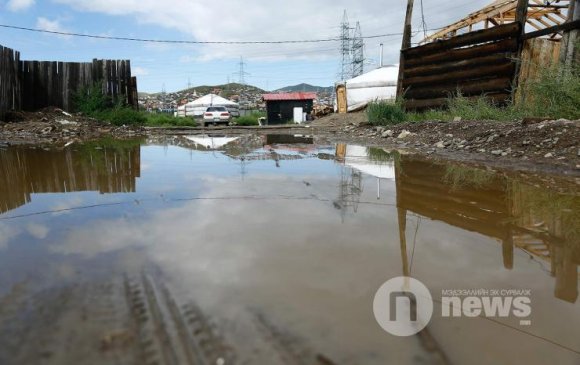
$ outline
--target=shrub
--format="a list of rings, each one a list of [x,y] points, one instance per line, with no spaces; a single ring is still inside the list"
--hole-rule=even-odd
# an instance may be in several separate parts
[[[73,95],[73,107],[76,112],[80,112],[87,115],[93,115],[94,113],[103,111],[112,108],[114,104],[112,99],[106,95],[103,95],[99,84],[94,85],[83,89]]]
[[[128,125],[143,124],[146,119],[144,115],[138,111],[127,106],[125,103],[118,100],[114,100],[110,97],[102,94],[100,84],[96,84],[91,87],[83,89],[73,96],[73,106],[75,111],[80,112],[96,119],[109,122],[115,125]]]
[[[252,114],[240,117],[235,119],[235,123],[238,125],[243,126],[254,126],[259,125],[259,118],[264,117],[265,117],[265,113],[261,113],[255,112]]]
[[[93,113],[91,116],[97,119],[109,122],[114,125],[133,125],[144,124],[147,119],[144,114],[136,110],[127,107],[119,106],[113,108]]]
[[[407,117],[404,111],[400,102],[378,101],[369,103],[366,110],[368,122],[374,125],[391,125],[400,123],[406,121]]]

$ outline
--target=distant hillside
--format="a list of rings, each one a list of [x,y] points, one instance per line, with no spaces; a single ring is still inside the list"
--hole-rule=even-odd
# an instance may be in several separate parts
[[[167,92],[167,94],[186,94],[195,91],[199,95],[204,95],[208,94],[212,92],[216,89],[221,89],[222,92],[221,95],[227,98],[228,96],[239,94],[243,92],[253,94],[263,94],[267,92],[257,87],[250,85],[242,85],[238,83],[228,83],[230,84],[217,85],[213,86],[205,85],[197,86],[187,89],[177,91],[173,92]],[[161,95],[161,93],[144,93],[140,92],[139,95],[140,97],[151,96],[153,97]]]
[[[239,93],[261,94],[265,93],[265,91],[257,87],[250,85],[242,85],[238,83],[231,83],[227,84],[211,86],[206,85],[198,86],[192,88],[179,91],[179,93],[184,93],[196,91],[198,95],[203,95],[208,94],[217,89],[222,90],[221,95],[227,98],[232,95],[241,94]]]
[[[334,88],[332,87],[323,87],[310,85],[310,84],[303,83],[294,86],[290,86],[282,88],[275,91],[284,92],[301,92],[299,91],[308,92],[331,93],[332,93]]]

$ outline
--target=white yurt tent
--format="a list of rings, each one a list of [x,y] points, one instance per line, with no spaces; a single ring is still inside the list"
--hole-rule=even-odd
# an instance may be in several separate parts
[[[230,113],[233,117],[239,117],[239,104],[236,103],[214,94],[208,94],[194,101],[188,103],[179,107],[177,113],[177,117],[187,117],[185,116],[201,117],[208,107],[213,106],[222,106],[227,108]]]
[[[365,107],[370,102],[377,100],[395,100],[396,96],[399,65],[389,65],[381,67],[352,79],[340,82],[335,85],[337,98],[336,103],[337,111],[342,113],[355,111]]]
[[[390,161],[378,162],[371,160],[367,147],[351,145],[347,145],[345,158],[344,160],[346,165],[364,173],[382,179],[395,180],[395,165],[394,160]]]

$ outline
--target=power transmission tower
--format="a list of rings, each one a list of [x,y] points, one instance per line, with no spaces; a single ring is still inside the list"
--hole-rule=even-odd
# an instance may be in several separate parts
[[[360,24],[357,20],[356,26],[353,37],[352,44],[352,76],[355,77],[362,75],[364,72],[364,60],[365,62],[364,53],[364,43],[361,30]]]
[[[352,69],[351,66],[351,59],[350,59],[352,51],[352,44],[350,34],[351,29],[349,24],[347,12],[348,11],[344,10],[344,15],[340,27],[340,39],[341,43],[340,47],[341,57],[341,63],[339,72],[338,76],[340,80],[345,80],[350,78]]]
[[[236,73],[234,74],[237,75],[239,78],[239,82],[242,86],[245,85],[245,77],[250,75],[249,73],[245,72],[245,68],[246,64],[243,60],[243,57],[240,57],[239,67],[239,71]]]

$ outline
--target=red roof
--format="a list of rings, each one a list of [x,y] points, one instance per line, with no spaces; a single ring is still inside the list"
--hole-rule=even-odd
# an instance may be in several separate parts
[[[313,100],[317,98],[317,94],[313,92],[296,92],[292,93],[285,93],[263,94],[263,101],[280,101],[301,100]]]

